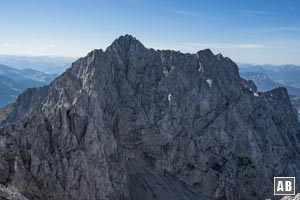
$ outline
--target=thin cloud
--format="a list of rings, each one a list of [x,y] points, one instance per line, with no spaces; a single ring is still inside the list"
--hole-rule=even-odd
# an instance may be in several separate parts
[[[221,20],[224,18],[220,17],[219,17],[215,15],[210,15],[206,13],[197,12],[186,10],[180,10],[165,8],[159,8],[173,14],[184,16],[187,17],[195,18],[208,19],[217,20]]]
[[[278,27],[274,26],[276,27],[270,27],[256,28],[252,29],[252,31],[264,33],[279,32],[300,32],[300,26],[276,26]]]
[[[242,16],[243,15],[250,16],[269,16],[278,15],[279,13],[273,11],[263,10],[245,10],[241,11]]]
[[[150,42],[152,43],[145,43],[146,47],[151,47],[155,49],[171,49],[179,51],[185,53],[194,53],[200,51],[198,50],[207,49],[211,49],[214,51],[218,52],[222,52],[224,53],[230,51],[241,52],[245,52],[241,50],[249,51],[251,50],[253,51],[267,49],[271,49],[272,47],[267,44],[251,43],[199,43],[185,42],[165,43],[156,43]]]
[[[186,16],[200,18],[204,16],[198,13],[189,11],[181,10],[172,10],[173,13]]]
[[[49,48],[54,48],[55,46],[55,45],[51,43],[47,43],[46,46]]]
[[[0,47],[7,48],[13,48],[17,47],[17,45],[13,43],[6,42],[1,44],[0,43]]]
[[[195,47],[202,48],[206,48],[223,49],[260,49],[267,48],[268,46],[263,44],[249,43],[237,43],[239,44],[233,43],[181,43],[181,45],[185,45],[183,46],[188,47],[196,48]]]

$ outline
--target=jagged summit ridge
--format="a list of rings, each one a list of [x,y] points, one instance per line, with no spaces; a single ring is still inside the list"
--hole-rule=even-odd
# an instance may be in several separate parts
[[[229,59],[206,50],[193,54],[186,54],[168,50],[164,51],[148,49],[131,36],[122,36],[104,51],[96,50],[73,63],[69,69],[47,87],[28,90],[19,97],[12,112],[0,130],[0,157],[0,174],[7,174],[0,177],[0,184],[8,188],[12,186],[28,199],[178,199],[243,199],[247,200],[273,198],[273,176],[300,176],[299,136],[300,130],[299,124],[293,113],[286,90],[279,88],[266,93],[257,93],[248,88],[255,88],[250,84],[246,87],[245,82],[239,75],[237,65]]]
[[[142,43],[137,39],[133,36],[128,34],[121,36],[114,41],[110,46],[110,47],[115,46],[117,45],[125,48],[127,47],[127,48],[131,46],[131,45],[144,47]]]

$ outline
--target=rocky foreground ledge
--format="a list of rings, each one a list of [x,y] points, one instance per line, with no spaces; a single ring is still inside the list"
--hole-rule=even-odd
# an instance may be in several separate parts
[[[299,193],[295,196],[286,196],[280,200],[300,200],[300,193]]]

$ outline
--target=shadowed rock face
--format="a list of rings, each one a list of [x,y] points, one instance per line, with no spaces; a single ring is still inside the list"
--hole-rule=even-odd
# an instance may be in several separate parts
[[[7,187],[12,186],[29,199],[142,199],[205,199],[248,200],[271,198],[273,193],[273,176],[300,176],[299,147],[300,127],[294,113],[285,88],[277,88],[267,93],[254,93],[244,85],[245,81],[240,78],[236,64],[221,55],[215,55],[209,50],[204,50],[194,54],[183,54],[179,52],[147,49],[133,37],[126,35],[117,39],[105,51],[95,50],[73,63],[69,69],[47,87],[27,91],[18,98],[13,110],[1,127],[0,136],[0,162],[0,175],[0,183]]]

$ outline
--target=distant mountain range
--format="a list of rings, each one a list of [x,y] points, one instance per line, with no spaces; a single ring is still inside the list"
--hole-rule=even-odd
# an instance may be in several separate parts
[[[239,64],[240,73],[249,72],[257,72],[262,73],[266,75],[273,81],[281,84],[286,86],[290,86],[298,88],[300,88],[300,66],[294,65],[259,65],[243,64]]]
[[[293,105],[295,110],[298,114],[298,118],[300,121],[300,66],[294,65],[278,65],[280,66],[272,65],[263,65],[257,66],[259,65],[243,64],[239,64],[240,75],[247,80],[252,80],[257,87],[258,91],[263,92],[268,91],[276,87],[283,87],[287,88],[288,94],[289,92],[291,102]]]
[[[263,92],[268,91],[276,87],[286,87],[290,95],[295,95],[300,96],[300,88],[295,87],[291,86],[286,83],[282,83],[271,80],[266,74],[258,72],[241,72],[240,75],[244,78],[248,80],[252,80],[255,84],[257,87],[259,91]]]
[[[0,108],[1,108],[8,104],[16,99],[18,95],[28,88],[37,87],[49,84],[52,80],[58,76],[58,74],[47,74],[36,70],[30,69],[26,69],[20,70],[4,65],[0,65]]]
[[[65,71],[67,67],[71,66],[70,65],[76,58],[63,57],[45,56],[24,56],[4,55],[0,55],[0,63],[17,69],[32,69],[44,72],[44,73],[53,74],[59,74]]]

